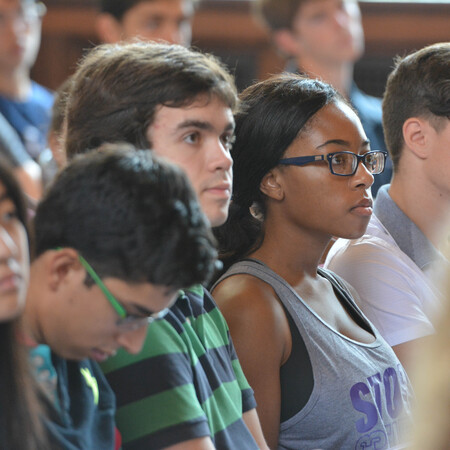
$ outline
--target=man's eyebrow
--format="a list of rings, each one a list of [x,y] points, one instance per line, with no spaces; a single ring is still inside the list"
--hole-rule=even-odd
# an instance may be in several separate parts
[[[131,314],[134,315],[142,315],[142,317],[147,317],[155,313],[155,311],[150,310],[143,306],[139,304],[137,304],[133,302],[129,302],[123,299],[119,298],[115,297],[123,306],[127,306],[126,310],[131,309]],[[164,294],[168,296],[173,295],[180,291],[177,289],[171,289],[169,288]]]
[[[197,120],[193,119],[189,119],[184,121],[177,125],[177,131],[182,130],[188,128],[195,128],[208,131],[214,131],[215,129],[211,122],[207,121]],[[226,126],[224,131],[233,131],[235,127],[234,123],[230,121]]]
[[[136,315],[144,317],[147,317],[155,313],[152,311],[141,305],[140,305],[133,303],[128,303],[118,299],[122,305],[126,305],[128,310],[131,309],[130,313],[134,316]]]
[[[204,130],[213,130],[214,128],[212,124],[210,122],[206,121],[196,120],[190,119],[184,121],[177,125],[177,130],[181,130],[183,129],[192,127]]]
[[[352,144],[348,141],[340,139],[331,139],[320,145],[315,148],[319,149],[330,144],[341,145],[339,146],[350,147],[351,145]],[[370,145],[370,141],[366,139],[361,143],[361,147],[364,147]]]

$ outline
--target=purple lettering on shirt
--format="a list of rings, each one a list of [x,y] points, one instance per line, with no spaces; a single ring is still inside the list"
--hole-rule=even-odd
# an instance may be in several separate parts
[[[401,396],[401,392],[397,374],[394,368],[387,368],[383,375],[383,379],[385,388],[386,406],[389,416],[394,419],[398,417],[401,412],[403,408],[403,404]]]
[[[362,417],[355,422],[356,428],[361,434],[370,430],[377,424],[378,420],[377,410],[375,406],[370,402],[362,399],[361,396],[370,394],[370,391],[367,385],[361,382],[360,382],[351,387],[350,391],[350,395],[352,403],[354,409],[364,414],[365,414],[366,418]]]
[[[378,409],[380,415],[382,415],[381,391],[381,385],[382,381],[380,372],[376,374],[367,378],[368,381],[371,387],[373,388],[374,392],[376,405]]]

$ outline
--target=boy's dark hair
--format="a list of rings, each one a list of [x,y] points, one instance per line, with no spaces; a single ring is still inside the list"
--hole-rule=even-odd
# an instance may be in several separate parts
[[[282,74],[253,85],[244,90],[240,96],[241,102],[240,111],[236,116],[236,142],[231,151],[233,162],[233,195],[227,222],[214,230],[219,242],[219,252],[225,269],[235,262],[255,250],[261,243],[263,236],[263,223],[261,219],[265,213],[265,197],[260,188],[261,180],[272,168],[276,167],[288,148],[299,135],[309,127],[310,121],[317,112],[329,103],[340,101],[347,103],[329,84],[292,74]]]
[[[72,79],[72,86],[66,110],[66,134],[65,138],[66,152],[69,159],[76,154],[87,152],[105,142],[126,141],[139,148],[152,148],[145,133],[153,122],[158,105],[177,108],[187,106],[204,97],[205,103],[215,95],[234,111],[237,105],[237,92],[232,77],[216,58],[180,46],[146,42],[133,43],[111,44],[101,45],[92,50],[83,61]]]
[[[120,21],[126,12],[137,4],[143,1],[154,1],[152,0],[101,0],[101,12],[108,13],[112,15],[119,21]]]
[[[119,21],[121,21],[123,17],[128,10],[132,8],[139,3],[144,2],[152,2],[156,0],[101,0],[101,12],[110,14],[115,17]],[[190,0],[194,5],[199,1],[197,0]]]
[[[74,248],[89,261],[101,277],[114,277],[129,282],[145,282],[177,288],[207,281],[212,272],[216,255],[213,238],[207,222],[198,205],[195,194],[182,170],[152,155],[150,151],[139,151],[127,144],[109,145],[76,159],[60,173],[38,207],[35,219],[36,249],[37,258],[46,251],[62,247]]]
[[[394,170],[397,170],[404,143],[402,127],[406,120],[412,117],[421,117],[428,120],[438,132],[444,123],[443,118],[450,119],[450,42],[431,45],[415,52],[404,58],[397,58],[393,72],[389,75],[383,100],[383,125],[386,143],[393,162]]]
[[[11,199],[14,205],[16,212],[18,218],[25,228],[28,234],[26,203],[21,189],[17,180],[11,170],[6,164],[0,162],[0,182],[4,185],[6,192],[7,196]]]
[[[272,31],[284,29],[291,29],[293,21],[299,9],[301,4],[312,0],[256,0],[254,8],[256,13],[266,24]]]

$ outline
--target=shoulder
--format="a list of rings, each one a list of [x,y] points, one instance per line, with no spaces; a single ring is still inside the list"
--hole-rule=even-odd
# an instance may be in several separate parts
[[[245,274],[238,274],[225,279],[216,286],[212,293],[219,307],[226,317],[235,311],[235,315],[241,316],[243,321],[247,319],[251,319],[256,317],[260,320],[267,320],[279,313],[282,308],[274,289],[267,283],[251,275]]]
[[[213,295],[229,326],[234,343],[238,347],[238,355],[243,356],[239,353],[244,345],[248,351],[253,351],[263,345],[267,352],[273,352],[278,363],[285,355],[290,334],[289,326],[284,309],[276,293],[270,285],[255,277],[247,274],[232,275],[217,285],[213,291]]]
[[[41,85],[33,81],[32,84],[32,94],[31,96],[32,100],[37,102],[48,108],[51,108],[54,100],[54,93],[48,89]]]

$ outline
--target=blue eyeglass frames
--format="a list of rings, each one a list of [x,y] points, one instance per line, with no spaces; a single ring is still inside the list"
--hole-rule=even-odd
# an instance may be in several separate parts
[[[369,172],[374,175],[382,173],[384,169],[387,156],[387,151],[373,150],[361,155],[346,151],[335,152],[324,155],[304,156],[280,159],[279,164],[284,165],[289,165],[302,166],[314,162],[327,160],[329,164],[329,170],[333,175],[342,176],[351,176],[356,173],[359,163],[362,162]]]

